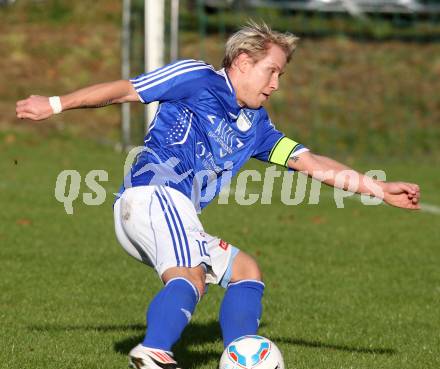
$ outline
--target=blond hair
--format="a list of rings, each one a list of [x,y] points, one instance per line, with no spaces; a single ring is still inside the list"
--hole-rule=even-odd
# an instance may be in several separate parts
[[[289,62],[298,42],[299,38],[288,32],[282,33],[272,30],[267,24],[263,23],[259,24],[251,20],[248,24],[235,33],[227,40],[225,54],[221,65],[226,69],[231,67],[233,60],[242,53],[246,53],[255,61],[262,59],[266,54],[271,44],[274,44],[280,47],[286,54],[287,62]]]

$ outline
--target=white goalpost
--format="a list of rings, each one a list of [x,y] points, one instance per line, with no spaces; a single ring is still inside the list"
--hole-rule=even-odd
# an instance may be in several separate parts
[[[149,72],[164,65],[164,38],[165,26],[164,24],[165,0],[144,0],[144,17],[145,21],[144,25],[145,29],[144,33],[145,37],[144,44],[144,48],[145,72]],[[145,109],[146,132],[148,128],[157,110],[158,102],[148,104]]]
[[[162,66],[165,64],[165,0],[144,0],[144,71],[149,72]],[[129,79],[131,75],[130,68],[130,43],[131,37],[130,28],[131,0],[123,0],[122,11],[122,24],[121,39],[122,43],[121,47],[122,69],[121,71],[123,79]],[[179,0],[170,0],[170,57],[171,61],[178,59],[178,39],[179,17]],[[130,147],[130,108],[129,104],[123,104],[122,111],[122,145],[124,149]],[[158,103],[150,103],[145,108],[145,113],[146,131],[154,117],[157,109]]]

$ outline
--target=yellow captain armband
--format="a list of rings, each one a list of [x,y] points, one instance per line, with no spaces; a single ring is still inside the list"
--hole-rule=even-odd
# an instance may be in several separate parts
[[[274,146],[270,152],[268,162],[284,166],[287,166],[287,162],[290,157],[292,153],[300,144],[291,139],[287,137],[281,137],[278,141]]]

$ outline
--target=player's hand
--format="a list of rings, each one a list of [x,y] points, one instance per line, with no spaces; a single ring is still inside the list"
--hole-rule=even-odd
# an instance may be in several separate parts
[[[37,121],[46,119],[53,115],[53,110],[49,103],[49,98],[44,96],[32,95],[30,97],[24,100],[21,100],[16,103],[16,112],[17,118],[24,119],[29,119]]]
[[[384,185],[384,200],[387,204],[401,208],[417,210],[420,209],[420,187],[416,184],[401,182],[385,182]]]

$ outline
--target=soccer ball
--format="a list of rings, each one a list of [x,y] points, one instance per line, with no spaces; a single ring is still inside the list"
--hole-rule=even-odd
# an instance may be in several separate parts
[[[275,344],[268,339],[264,337],[256,335],[248,335],[239,338],[230,343],[222,354],[220,361],[219,369],[284,369],[284,363],[281,353]]]

